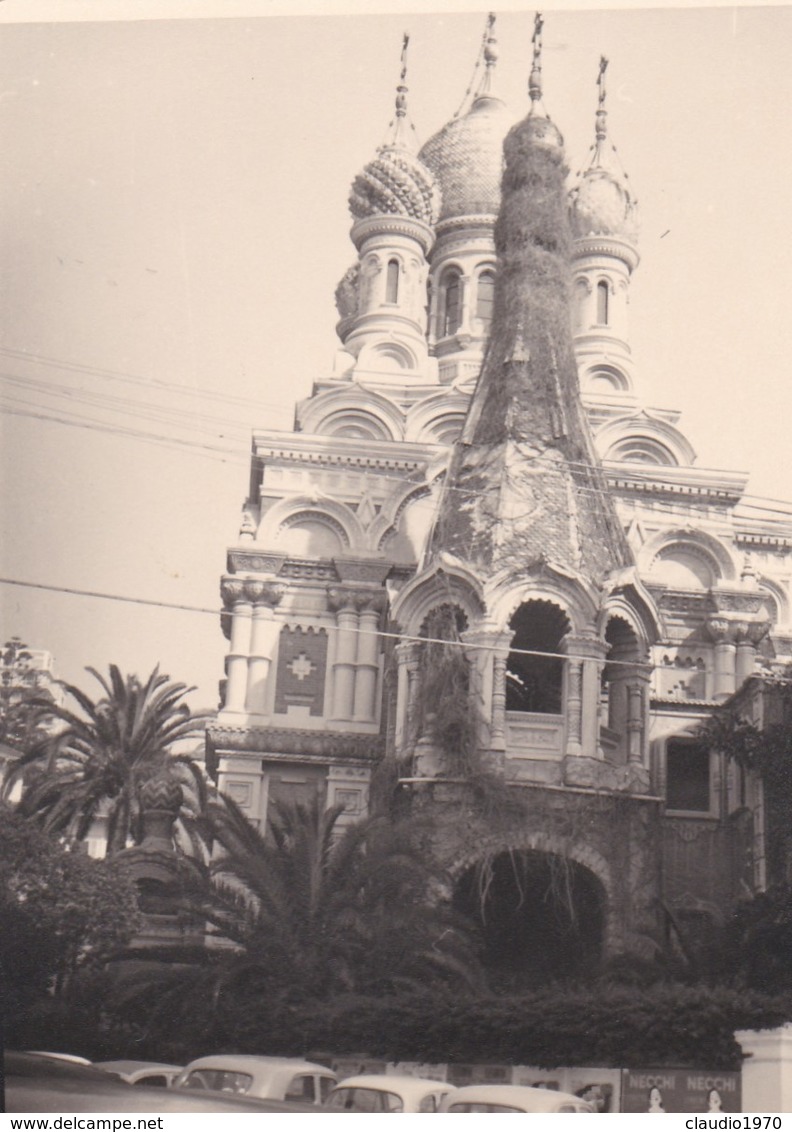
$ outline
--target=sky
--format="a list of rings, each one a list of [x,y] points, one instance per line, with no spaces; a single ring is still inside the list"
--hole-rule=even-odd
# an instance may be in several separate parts
[[[462,0],[417,14],[408,1],[341,10],[319,0],[289,5],[241,0],[138,0],[132,7],[118,0],[5,0],[0,10],[0,408],[2,535],[0,632],[53,652],[58,676],[95,691],[85,666],[147,674],[156,666],[196,689],[194,707],[215,707],[226,645],[219,624],[219,582],[246,496],[251,428],[292,428],[294,404],[332,370],[336,340],[334,287],[354,258],[346,200],[352,179],[388,134],[403,31],[409,31],[409,109],[421,143],[454,114],[469,83],[487,13]],[[565,136],[571,171],[584,165],[593,136],[598,56],[609,57],[609,129],[640,204],[642,260],[632,284],[632,345],[639,391],[651,405],[678,408],[701,465],[748,471],[750,494],[792,500],[787,360],[792,352],[792,211],[788,205],[792,142],[786,114],[792,101],[792,7],[576,8],[545,5],[544,105]],[[518,113],[526,108],[533,9],[500,8],[497,90]],[[115,601],[73,594],[70,589],[115,595]]]

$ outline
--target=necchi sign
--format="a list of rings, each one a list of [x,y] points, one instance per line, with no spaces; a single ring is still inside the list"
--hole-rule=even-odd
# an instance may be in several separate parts
[[[730,1072],[693,1069],[624,1069],[622,1076],[621,1111],[635,1113],[739,1113],[741,1109],[741,1076],[739,1072]]]

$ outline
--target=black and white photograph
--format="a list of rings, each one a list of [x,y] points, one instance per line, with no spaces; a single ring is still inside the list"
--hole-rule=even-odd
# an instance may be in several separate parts
[[[4,0],[0,4],[0,598],[0,1003],[6,1113],[163,1115],[206,1113],[693,1113],[698,1128],[734,1127],[728,1114],[792,1113],[792,317],[792,67],[792,5],[480,7],[468,0],[371,4],[322,0]]]

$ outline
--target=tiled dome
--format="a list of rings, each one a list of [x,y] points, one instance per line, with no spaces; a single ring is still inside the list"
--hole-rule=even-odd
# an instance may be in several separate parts
[[[595,166],[586,171],[570,194],[570,218],[573,234],[579,238],[600,235],[610,235],[635,238],[638,228],[636,204],[624,182],[606,168]]]
[[[475,100],[467,113],[452,120],[425,143],[418,156],[437,178],[441,194],[440,221],[454,217],[482,214],[496,215],[499,209],[504,137],[514,121],[514,117],[502,100],[490,95],[481,95]]]
[[[439,195],[435,178],[423,162],[404,146],[382,146],[375,157],[354,179],[349,200],[350,211],[356,221],[377,215],[393,215],[413,218],[431,226],[436,222],[439,203]]]
[[[155,810],[163,810],[175,813],[180,809],[184,797],[181,785],[166,771],[162,771],[145,783],[140,790],[140,801],[142,809],[146,811]]]

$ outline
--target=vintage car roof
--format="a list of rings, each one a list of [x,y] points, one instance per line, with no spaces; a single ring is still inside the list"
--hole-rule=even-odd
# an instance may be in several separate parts
[[[194,1069],[207,1068],[245,1072],[257,1077],[266,1077],[279,1072],[320,1072],[335,1078],[333,1071],[322,1065],[301,1059],[258,1055],[208,1055],[189,1062],[184,1068],[185,1073]]]
[[[536,1112],[551,1112],[556,1110],[559,1105],[574,1104],[579,1106],[587,1104],[574,1094],[559,1091],[528,1086],[506,1085],[489,1085],[484,1084],[463,1086],[456,1089],[448,1099],[448,1104],[471,1103],[500,1104]]]
[[[147,1070],[180,1071],[185,1067],[168,1063],[132,1059],[130,1060],[117,1060],[94,1062],[93,1064],[102,1069],[113,1072],[130,1073],[140,1070]]]
[[[420,1078],[407,1075],[360,1074],[340,1080],[334,1088],[371,1088],[390,1091],[405,1096],[421,1096],[441,1089],[451,1091],[454,1087],[446,1082],[439,1080]]]

